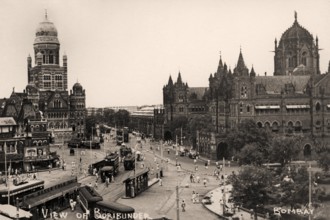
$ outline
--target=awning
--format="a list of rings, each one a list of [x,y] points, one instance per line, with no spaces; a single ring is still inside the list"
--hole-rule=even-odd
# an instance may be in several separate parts
[[[0,212],[7,216],[10,216],[8,217],[17,219],[17,213],[19,216],[19,218],[28,218],[32,217],[32,214],[29,212],[22,209],[18,209],[18,213],[17,211],[17,207],[10,205],[6,204],[4,205],[0,205]]]
[[[258,105],[260,106],[255,106],[255,109],[280,109],[280,106],[278,105]]]
[[[286,108],[289,109],[305,109],[310,108],[310,105],[286,105]]]
[[[80,183],[75,182],[67,185],[63,187],[54,189],[48,192],[43,192],[38,195],[34,197],[28,198],[24,201],[24,204],[30,208],[28,209],[30,209],[46,202],[52,200],[61,196],[63,196],[67,193],[73,192],[75,190],[80,186]]]

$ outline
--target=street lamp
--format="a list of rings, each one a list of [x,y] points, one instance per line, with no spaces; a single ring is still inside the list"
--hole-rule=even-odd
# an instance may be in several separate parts
[[[92,131],[91,139],[90,144],[91,159],[91,172],[93,172],[93,160],[92,147],[93,133],[93,127],[91,127]]]

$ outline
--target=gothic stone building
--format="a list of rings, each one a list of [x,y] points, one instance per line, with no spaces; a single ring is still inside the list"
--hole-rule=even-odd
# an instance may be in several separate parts
[[[68,88],[68,60],[67,55],[63,55],[63,66],[60,66],[60,43],[58,39],[58,33],[54,24],[49,21],[46,13],[45,20],[38,25],[33,46],[34,48],[34,66],[32,63],[33,58],[29,55],[27,59],[27,74],[28,84],[23,93],[12,92],[11,97],[5,103],[12,106],[3,108],[2,116],[18,117],[20,111],[23,105],[24,100],[29,100],[36,112],[41,112],[43,117],[47,122],[47,128],[51,133],[56,143],[69,140],[73,136],[83,138],[85,131],[85,116],[86,112],[85,103],[85,91],[80,83],[75,83],[69,95]]]
[[[330,66],[327,73],[321,75],[319,67],[319,51],[318,38],[314,38],[309,31],[300,25],[296,13],[293,24],[283,33],[279,42],[275,38],[274,47],[274,76],[260,75],[255,73],[253,66],[250,71],[245,65],[242,52],[240,51],[237,63],[233,71],[220,59],[217,71],[209,76],[209,88],[190,88],[187,83],[183,83],[180,72],[174,84],[171,77],[163,89],[163,99],[167,124],[178,117],[183,116],[191,119],[195,115],[208,115],[212,118],[215,134],[198,134],[197,147],[201,154],[216,159],[222,159],[225,148],[230,147],[220,138],[228,129],[235,128],[243,119],[253,119],[258,126],[267,128],[274,132],[285,134],[289,133],[301,135],[301,142],[302,156],[312,156],[318,148],[330,145]]]

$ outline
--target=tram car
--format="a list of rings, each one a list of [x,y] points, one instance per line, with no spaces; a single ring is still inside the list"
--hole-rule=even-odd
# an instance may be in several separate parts
[[[120,148],[120,153],[121,157],[126,157],[128,154],[132,154],[132,150],[129,146],[128,148],[125,144],[122,144]]]
[[[89,220],[104,219],[110,219],[133,220],[134,218],[135,209],[129,206],[114,202],[104,201],[102,197],[96,190],[91,187],[87,186],[83,186],[79,188],[79,196],[80,198],[78,202],[83,210],[90,213],[88,218]]]
[[[135,167],[135,158],[133,154],[129,154],[125,157],[124,162],[124,169],[127,170],[133,170]]]

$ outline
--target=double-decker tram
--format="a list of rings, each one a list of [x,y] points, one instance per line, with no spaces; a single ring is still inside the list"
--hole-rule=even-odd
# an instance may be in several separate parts
[[[124,162],[124,169],[127,170],[133,170],[135,167],[135,156],[131,154],[129,154],[125,157]]]
[[[103,201],[103,198],[92,188],[88,186],[82,186],[79,190],[79,202],[82,208],[87,215],[89,220],[104,219],[116,219],[129,220],[133,220],[135,211],[132,207],[121,204],[114,202]]]

